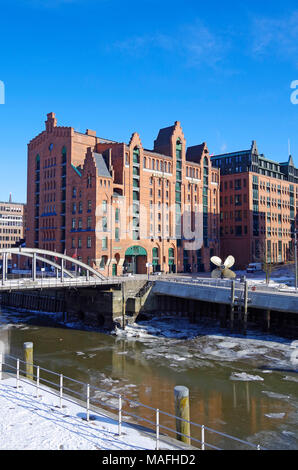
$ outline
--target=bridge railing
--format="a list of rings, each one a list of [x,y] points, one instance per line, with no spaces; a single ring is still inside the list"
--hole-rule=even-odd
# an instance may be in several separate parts
[[[182,276],[180,277],[178,276],[174,278],[168,278],[162,277],[157,280],[159,281],[175,283],[182,283],[195,286],[210,287],[223,288],[227,289],[231,289],[231,280],[227,279],[215,279],[189,278]],[[285,293],[288,295],[298,295],[298,291],[293,288],[289,288],[284,284],[278,284],[274,286],[267,285],[259,282],[255,282],[255,284],[253,280],[248,280],[248,289],[253,292],[255,291],[260,292],[281,293]],[[243,290],[244,283],[239,280],[235,280],[235,289]]]
[[[112,281],[108,278],[103,280],[98,278],[92,277],[87,278],[87,277],[80,276],[75,278],[64,278],[62,281],[61,278],[39,278],[35,280],[30,279],[26,278],[22,278],[10,280],[0,283],[0,290],[31,290],[38,289],[59,288],[68,286],[71,287],[89,287],[101,285],[107,285],[112,283],[116,284],[121,282],[115,277]]]
[[[0,352],[0,381],[4,373],[11,377],[15,377],[17,391],[20,386],[20,382],[29,383],[35,390],[35,397],[39,397],[42,391],[52,394],[57,398],[57,406],[63,409],[63,401],[81,405],[85,412],[82,419],[87,421],[103,415],[118,422],[118,436],[123,435],[123,428],[128,426],[140,430],[140,422],[142,427],[141,432],[155,440],[157,451],[163,443],[179,449],[186,449],[186,444],[178,442],[184,438],[189,438],[192,446],[202,450],[208,449],[213,450],[248,450],[268,450],[264,447],[241,439],[200,424],[185,420],[172,414],[168,413],[113,392],[107,391],[42,367],[36,364],[29,364],[17,357],[9,354],[3,356]],[[176,427],[177,421],[183,421],[190,424],[190,437],[178,431]],[[31,367],[31,374],[29,381],[27,366]],[[132,412],[131,409],[137,409],[140,413]],[[104,415],[105,411],[112,414]],[[180,439],[173,442],[173,438]],[[93,416],[89,415],[92,411]]]

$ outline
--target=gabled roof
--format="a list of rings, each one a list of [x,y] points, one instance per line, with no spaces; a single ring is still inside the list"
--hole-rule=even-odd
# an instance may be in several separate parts
[[[173,133],[175,129],[175,125],[173,125],[168,127],[160,129],[157,137],[155,141],[154,142],[154,148],[157,147],[161,146],[166,145],[168,144]]]
[[[204,142],[201,144],[197,145],[188,147],[186,153],[186,160],[188,161],[192,161],[198,163],[200,163],[205,149],[207,149],[206,143]]]
[[[98,176],[106,177],[111,178],[111,175],[108,169],[105,161],[102,155],[94,152],[93,155],[94,159],[98,174]]]

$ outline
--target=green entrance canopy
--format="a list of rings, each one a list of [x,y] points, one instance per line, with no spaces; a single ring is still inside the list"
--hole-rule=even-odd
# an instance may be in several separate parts
[[[146,251],[143,247],[135,245],[128,248],[125,253],[125,256],[135,256],[142,255],[147,256],[147,252]]]

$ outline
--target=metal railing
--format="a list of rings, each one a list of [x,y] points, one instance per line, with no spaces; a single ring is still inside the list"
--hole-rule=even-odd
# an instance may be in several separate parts
[[[53,288],[72,287],[95,287],[99,285],[103,285],[120,284],[121,280],[116,278],[103,280],[93,277],[88,278],[81,276],[82,277],[69,278],[61,280],[61,278],[43,278],[37,279],[34,281],[31,279],[23,278],[6,281],[4,283],[0,283],[0,291],[24,290],[45,289]]]
[[[155,440],[155,449],[160,451],[160,446],[164,444],[178,449],[195,448],[203,450],[224,450],[236,447],[258,450],[267,450],[263,447],[215,430],[209,427],[189,421],[134,400],[129,399],[119,394],[100,389],[89,384],[73,379],[62,374],[51,371],[35,364],[30,364],[12,355],[0,353],[0,382],[3,377],[3,373],[15,377],[17,391],[20,387],[20,382],[28,383],[35,388],[35,398],[39,397],[41,392],[44,391],[57,397],[58,405],[62,410],[64,401],[73,403],[85,409],[86,415],[85,419],[88,423],[91,419],[90,412],[105,416],[105,412],[112,410],[113,415],[107,416],[118,423],[118,436],[123,435],[122,428],[126,426],[136,428],[142,433]],[[178,420],[191,424],[190,435],[185,435],[167,423],[174,420],[176,424]],[[221,447],[207,442],[206,437],[207,432],[228,442],[228,446]],[[141,408],[151,415],[152,419],[127,411],[132,407]],[[190,439],[191,447],[179,442],[183,437]],[[108,402],[102,399],[102,395],[108,396]],[[28,379],[28,369],[31,365],[31,374]],[[139,422],[146,423],[140,426]],[[76,390],[79,385],[80,391]],[[164,418],[165,424],[161,423]],[[194,434],[201,437],[194,437]]]
[[[225,279],[214,279],[210,278],[206,279],[197,278],[178,277],[173,278],[161,278],[157,281],[165,282],[178,283],[182,283],[190,285],[208,287],[212,287],[226,289],[231,289],[231,280]],[[249,285],[249,289],[253,292],[263,292],[261,291],[281,294],[279,293],[284,293],[288,295],[298,295],[298,292],[294,290],[286,289],[281,285],[273,286],[269,286],[265,284],[258,283],[254,283],[253,280],[248,279]],[[235,289],[243,289],[243,283],[239,280],[235,280]]]

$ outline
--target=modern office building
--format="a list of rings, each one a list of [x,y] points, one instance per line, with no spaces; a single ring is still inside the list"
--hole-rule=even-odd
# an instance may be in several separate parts
[[[144,148],[138,133],[133,133],[128,143],[99,138],[94,131],[87,130],[85,134],[76,131],[71,127],[59,127],[54,113],[49,113],[47,117],[45,130],[31,140],[28,146],[27,225],[25,245],[63,253],[81,260],[108,275],[116,275],[124,272],[143,273],[150,271],[179,272],[210,271],[210,256],[219,254],[219,169],[213,167],[206,143],[186,148],[186,142],[180,123],[159,130],[152,151]]]
[[[25,205],[22,203],[18,203],[12,202],[11,195],[9,201],[10,202],[0,202],[0,248],[10,248],[18,242],[23,239],[24,235],[24,223]],[[8,259],[11,259],[10,255]]]
[[[286,262],[294,259],[294,232],[296,224],[298,201],[298,170],[294,165],[291,155],[286,162],[281,163],[265,158],[264,154],[259,154],[256,142],[253,141],[250,149],[235,152],[212,156],[212,162],[220,171],[220,239],[222,258],[232,253],[236,260],[236,267],[243,268],[250,262],[264,261],[274,263]]]

